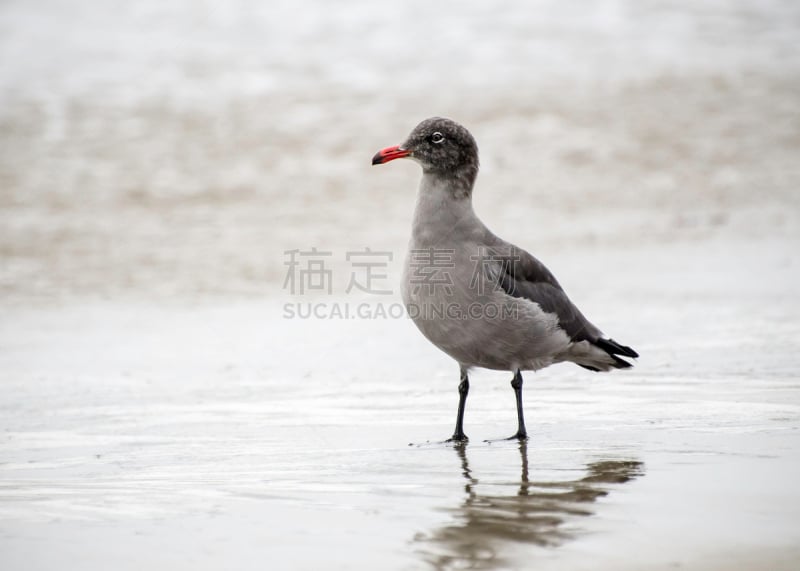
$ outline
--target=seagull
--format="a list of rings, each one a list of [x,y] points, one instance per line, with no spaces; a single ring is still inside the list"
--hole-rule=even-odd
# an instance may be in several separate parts
[[[568,361],[595,372],[628,368],[633,365],[622,357],[637,358],[636,351],[607,337],[580,312],[545,265],[526,251],[495,236],[475,214],[472,203],[473,188],[479,170],[478,149],[474,138],[466,128],[447,118],[434,117],[425,120],[415,127],[403,144],[382,149],[372,158],[372,165],[383,164],[399,158],[411,158],[421,165],[423,174],[416,201],[410,242],[402,277],[402,300],[411,319],[425,337],[460,365],[459,400],[454,434],[446,442],[462,443],[468,440],[463,428],[464,414],[469,387],[468,373],[473,367],[509,371],[514,375],[510,385],[515,393],[518,431],[508,439],[526,440],[528,436],[524,422],[522,392],[522,371],[535,371],[556,363]]]

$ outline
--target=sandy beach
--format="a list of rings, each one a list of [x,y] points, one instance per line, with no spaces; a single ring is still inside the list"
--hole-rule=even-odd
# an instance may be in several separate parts
[[[800,62],[793,55],[800,27],[800,10],[791,2],[618,2],[593,4],[542,2],[466,7],[452,2],[392,4],[377,12],[364,1],[350,0],[334,11],[319,1],[262,5],[238,0],[205,7],[189,2],[113,4],[44,0],[0,5],[0,456],[0,565],[4,570],[95,569],[288,569],[794,570],[800,558],[800,303]],[[399,314],[399,266],[405,251],[419,168],[410,163],[371,169],[369,159],[379,148],[399,143],[420,118],[448,115],[470,127],[482,151],[474,208],[492,229],[543,259],[589,319],[642,354],[632,370],[599,375],[564,363],[526,376],[527,443],[498,441],[516,428],[508,373],[475,371],[466,416],[467,446],[445,445],[456,416],[458,368]],[[291,251],[323,253],[331,287],[301,289],[291,281]],[[356,273],[352,253],[388,252],[377,294],[350,287]]]

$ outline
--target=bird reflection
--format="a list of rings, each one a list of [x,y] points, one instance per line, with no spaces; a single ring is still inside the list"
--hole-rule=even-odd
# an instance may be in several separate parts
[[[625,483],[643,474],[643,463],[633,460],[614,460],[593,462],[586,465],[587,474],[580,479],[568,481],[529,481],[527,443],[522,441],[519,448],[521,460],[521,475],[519,483],[514,483],[514,493],[495,495],[479,493],[480,483],[470,470],[466,445],[456,447],[465,480],[465,498],[460,506],[452,510],[456,522],[415,537],[421,545],[421,556],[435,569],[490,569],[514,567],[504,555],[503,543],[532,544],[542,546],[556,546],[569,539],[575,533],[566,530],[564,524],[572,519],[593,514],[592,504],[599,498],[607,495],[615,484]]]

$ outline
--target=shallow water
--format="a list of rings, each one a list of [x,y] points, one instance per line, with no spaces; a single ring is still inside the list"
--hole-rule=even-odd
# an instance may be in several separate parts
[[[681,305],[666,305],[676,288],[668,283],[670,263],[661,264],[663,275],[629,276],[638,294],[611,304],[608,292],[587,293],[583,301],[590,314],[621,339],[636,339],[642,357],[634,370],[599,376],[565,364],[526,376],[525,400],[531,440],[524,445],[499,439],[515,430],[512,392],[503,373],[475,372],[466,415],[467,445],[459,448],[439,442],[451,433],[457,399],[457,370],[404,320],[284,320],[280,303],[190,304],[106,303],[4,310],[0,334],[4,431],[0,497],[3,556],[7,568],[96,567],[183,566],[256,568],[268,563],[285,568],[485,569],[714,568],[792,568],[798,555],[800,451],[799,323],[796,272],[776,244],[762,243],[749,265],[760,279],[732,284],[724,297],[703,295],[732,280],[726,270],[735,256],[718,253],[708,265],[714,279],[699,280]],[[655,253],[648,248],[626,259],[643,263]]]

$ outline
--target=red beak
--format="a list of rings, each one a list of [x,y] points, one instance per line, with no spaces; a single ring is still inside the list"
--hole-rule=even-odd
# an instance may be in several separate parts
[[[372,165],[383,164],[392,160],[409,156],[411,154],[409,150],[403,149],[398,146],[393,146],[381,150],[372,158]]]

